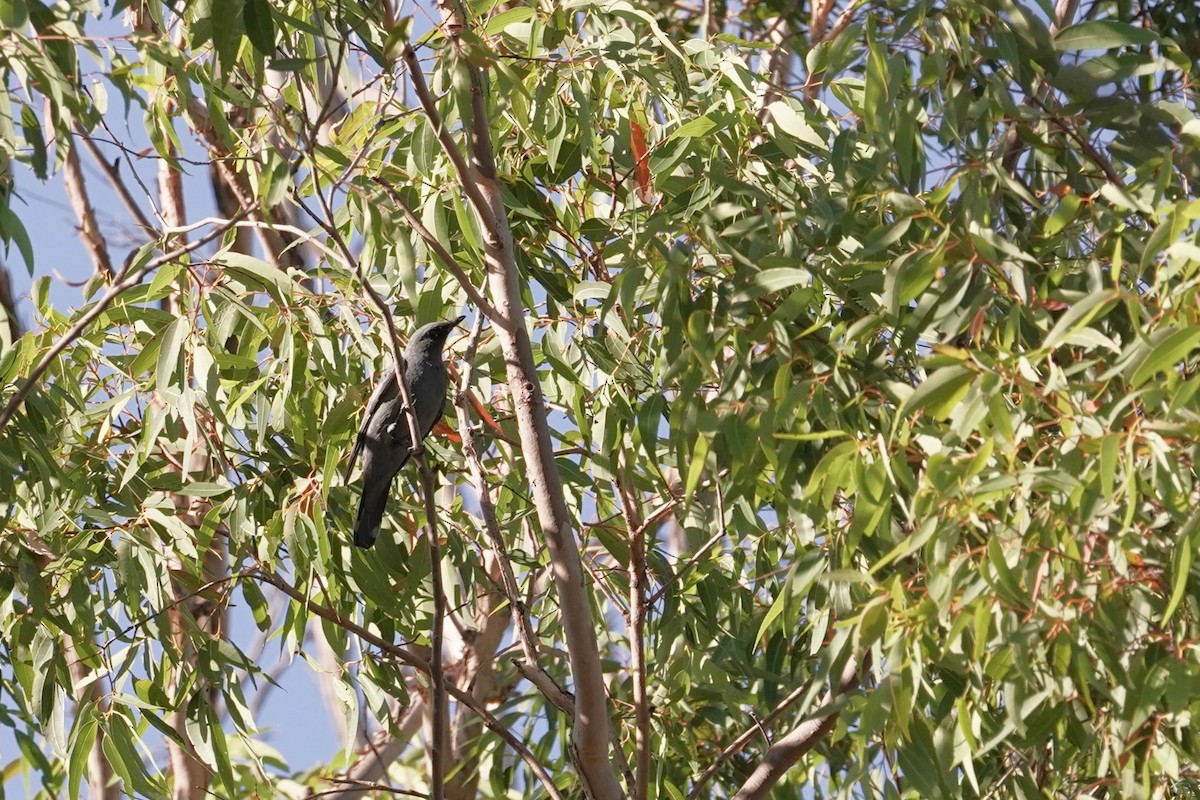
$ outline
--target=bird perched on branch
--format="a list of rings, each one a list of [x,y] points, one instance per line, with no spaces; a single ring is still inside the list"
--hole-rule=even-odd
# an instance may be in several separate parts
[[[368,403],[364,419],[347,468],[347,481],[360,452],[363,456],[362,495],[353,534],[354,544],[364,548],[370,548],[378,537],[392,480],[408,460],[412,449],[409,421],[403,410],[403,400],[396,377],[396,370],[392,367],[377,385]],[[448,335],[464,318],[460,318],[426,324],[417,330],[410,339],[404,353],[405,377],[415,412],[418,430],[423,441],[443,414],[449,380],[442,352]]]

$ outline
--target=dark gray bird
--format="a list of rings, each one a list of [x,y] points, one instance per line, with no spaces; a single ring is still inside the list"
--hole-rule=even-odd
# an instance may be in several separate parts
[[[379,533],[393,479],[410,457],[410,424],[403,412],[403,401],[393,367],[378,384],[369,401],[361,428],[347,467],[347,480],[361,452],[363,456],[362,495],[353,534],[354,544],[367,549],[373,545]],[[452,320],[430,323],[419,328],[410,339],[404,352],[405,376],[415,410],[418,428],[423,441],[443,414],[449,380],[442,353],[448,335],[465,318],[461,317]]]

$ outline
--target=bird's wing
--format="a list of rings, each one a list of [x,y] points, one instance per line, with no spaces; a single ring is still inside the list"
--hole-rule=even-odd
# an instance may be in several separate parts
[[[373,417],[390,393],[398,392],[395,370],[393,366],[387,370],[386,377],[379,381],[369,400],[358,435],[347,466],[345,476],[345,482],[348,483],[351,474],[365,443],[368,427]]]

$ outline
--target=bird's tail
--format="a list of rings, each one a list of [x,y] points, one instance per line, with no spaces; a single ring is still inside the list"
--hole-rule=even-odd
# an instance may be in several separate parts
[[[364,492],[361,500],[353,534],[353,540],[355,545],[362,548],[369,548],[373,546],[379,534],[388,498],[388,484],[373,490],[364,482]]]

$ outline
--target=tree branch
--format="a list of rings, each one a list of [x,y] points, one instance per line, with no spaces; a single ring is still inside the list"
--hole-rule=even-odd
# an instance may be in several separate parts
[[[758,800],[765,797],[782,776],[832,730],[839,716],[839,710],[831,710],[821,716],[802,722],[768,748],[759,764],[734,796],[734,800]],[[846,663],[836,685],[831,687],[820,702],[820,707],[829,707],[840,696],[854,689],[859,683],[860,671],[866,667],[867,659],[851,656]]]
[[[64,185],[68,199],[79,220],[79,232],[85,246],[91,257],[96,272],[105,276],[111,276],[113,269],[106,242],[97,222],[94,208],[89,197],[78,152],[73,143],[67,142],[63,167]]]
[[[448,730],[445,674],[442,665],[442,647],[444,631],[445,603],[440,566],[441,554],[437,531],[437,514],[433,476],[425,455],[415,406],[406,377],[406,367],[394,318],[388,305],[366,278],[361,263],[352,253],[340,233],[331,222],[334,218],[333,210],[320,188],[318,165],[313,157],[314,192],[326,216],[325,220],[318,218],[302,203],[297,204],[326,231],[353,270],[361,286],[384,319],[388,334],[387,342],[393,356],[393,369],[399,389],[410,434],[410,456],[419,466],[426,517],[426,533],[431,562],[431,577],[434,605],[434,616],[431,634],[431,672],[433,695],[431,703],[431,734],[429,741],[431,768],[431,797],[438,800],[443,797],[445,768],[444,747]]]
[[[460,52],[461,67],[470,73],[471,113],[467,126],[471,159],[469,168],[441,120],[412,48],[406,45],[403,53],[415,92],[446,153],[459,174],[460,182],[484,230],[489,293],[497,313],[492,319],[505,360],[509,388],[515,408],[521,444],[541,531],[550,552],[576,691],[576,704],[572,737],[572,754],[587,796],[603,800],[615,800],[622,795],[609,755],[609,713],[606,688],[592,613],[577,542],[553,454],[552,439],[525,318],[512,239],[496,171],[480,68]],[[452,46],[459,47],[454,25],[444,27]]]
[[[638,501],[630,487],[628,454],[622,446],[617,455],[617,470],[615,483],[629,537],[630,557],[628,571],[629,593],[629,612],[628,616],[633,708],[635,717],[634,736],[635,777],[632,792],[634,800],[647,800],[650,773],[651,736],[651,715],[646,683],[645,629],[647,604],[646,591],[646,527],[643,521]]]

